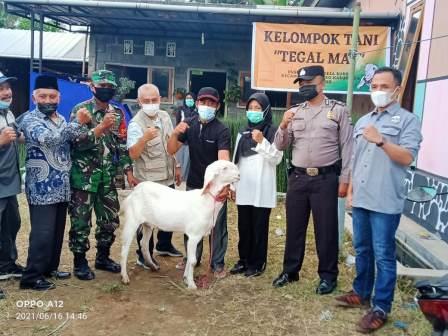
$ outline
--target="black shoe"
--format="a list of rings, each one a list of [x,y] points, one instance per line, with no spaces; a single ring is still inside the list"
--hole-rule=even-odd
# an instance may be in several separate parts
[[[163,249],[155,248],[154,251],[157,254],[161,256],[181,257],[183,257],[183,254],[179,251],[172,245],[167,249]]]
[[[56,270],[46,274],[44,275],[48,278],[54,278],[59,280],[63,280],[68,279],[71,277],[71,273],[69,272],[67,272],[59,271]]]
[[[320,295],[324,295],[329,294],[333,292],[337,286],[337,280],[331,281],[321,279],[319,284],[316,289],[316,293]]]
[[[7,298],[6,297],[6,295],[4,291],[5,290],[0,289],[0,300],[3,299]]]
[[[91,270],[85,257],[85,253],[75,253],[74,256],[74,275],[79,279],[85,281],[91,280],[95,279],[95,275],[93,271]]]
[[[110,250],[111,249],[107,248],[102,247],[97,249],[97,253],[95,263],[95,268],[101,270],[107,271],[113,273],[120,273],[121,271],[121,266],[117,263],[111,259],[109,258]]]
[[[42,291],[54,289],[56,288],[56,285],[53,283],[44,279],[40,279],[34,282],[21,282],[20,285],[20,289],[30,289],[38,291]]]
[[[297,274],[286,273],[282,273],[273,281],[273,285],[275,288],[279,288],[284,286],[288,284],[289,283],[294,282],[299,280],[299,275]]]
[[[264,271],[260,269],[252,269],[250,268],[245,271],[244,276],[249,278],[250,277],[257,277],[261,275]]]
[[[24,270],[24,266],[23,268],[22,266],[17,264],[13,264],[5,270],[0,272],[0,280],[5,280],[9,279],[14,278],[18,279],[21,278]]]
[[[240,274],[244,273],[247,269],[246,265],[243,261],[239,260],[233,267],[229,272],[233,275]]]

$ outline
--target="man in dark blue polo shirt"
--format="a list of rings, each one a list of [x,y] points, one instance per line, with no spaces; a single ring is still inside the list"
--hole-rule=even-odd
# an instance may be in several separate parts
[[[190,162],[190,169],[187,180],[187,190],[200,189],[203,187],[205,171],[207,166],[217,160],[230,160],[230,132],[228,128],[216,118],[216,112],[219,108],[220,104],[220,98],[216,89],[209,87],[204,87],[199,91],[196,104],[198,111],[198,115],[185,120],[177,125],[168,142],[168,152],[172,155],[177,152],[184,142],[188,142],[189,146]],[[222,209],[218,214],[215,227],[213,231],[213,245],[211,265],[216,277],[221,277],[225,276],[224,263],[224,259],[227,248],[227,241],[228,237],[227,228],[227,207],[225,203]],[[198,244],[197,255],[197,264],[199,264],[201,259],[203,247],[203,240]],[[185,243],[187,239],[185,235]]]

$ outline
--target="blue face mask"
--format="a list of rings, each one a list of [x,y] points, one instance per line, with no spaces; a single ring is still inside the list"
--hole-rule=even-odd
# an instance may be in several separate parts
[[[10,107],[11,101],[4,101],[0,100],[0,110],[4,109],[8,109]]]
[[[264,119],[264,113],[261,111],[248,110],[247,112],[246,110],[246,115],[249,122],[253,124],[257,124],[263,121]]]
[[[195,103],[194,99],[189,99],[189,98],[185,100],[185,103],[187,107],[193,107]]]
[[[208,122],[214,119],[216,110],[215,108],[203,105],[202,105],[198,107],[198,111],[199,117],[202,121]]]

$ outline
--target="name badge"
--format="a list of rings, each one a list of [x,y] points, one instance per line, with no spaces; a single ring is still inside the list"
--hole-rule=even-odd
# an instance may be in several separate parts
[[[399,123],[401,119],[400,116],[394,116],[391,118],[391,122],[394,123]]]

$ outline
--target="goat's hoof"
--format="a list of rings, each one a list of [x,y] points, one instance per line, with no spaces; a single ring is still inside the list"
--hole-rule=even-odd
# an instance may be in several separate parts
[[[187,288],[190,290],[196,290],[197,288],[196,284],[193,282],[193,284],[187,285]]]
[[[122,283],[126,285],[128,285],[130,282],[129,276],[127,275],[122,275]]]
[[[160,270],[160,266],[155,264],[151,264],[150,267],[152,271],[156,271],[156,272]]]

